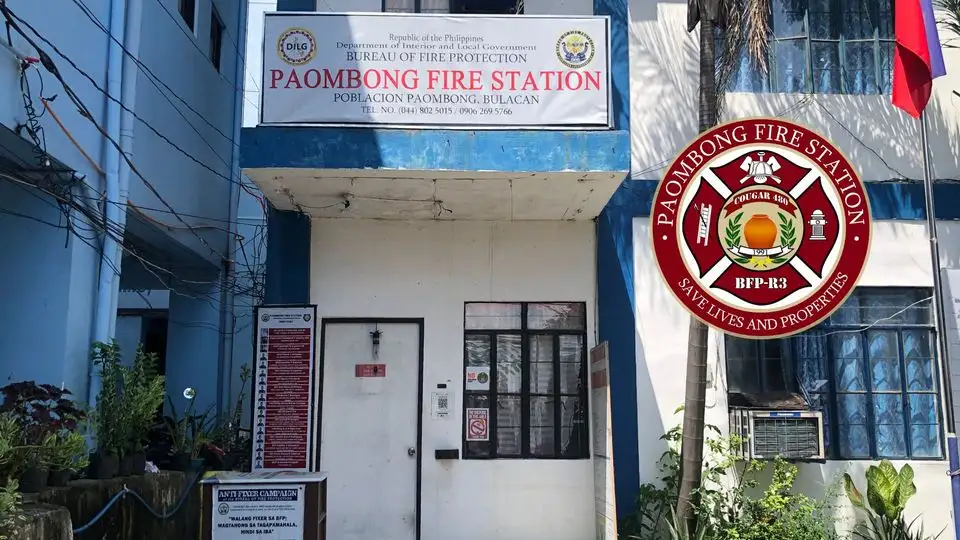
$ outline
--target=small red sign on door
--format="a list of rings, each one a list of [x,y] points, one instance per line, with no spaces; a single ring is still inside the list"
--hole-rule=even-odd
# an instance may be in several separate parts
[[[376,377],[385,377],[386,373],[386,368],[385,364],[357,364],[355,367],[355,377],[359,378]]]

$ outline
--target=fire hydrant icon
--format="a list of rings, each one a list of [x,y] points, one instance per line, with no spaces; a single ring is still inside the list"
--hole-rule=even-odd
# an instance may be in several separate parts
[[[826,240],[824,233],[824,228],[827,223],[824,213],[818,209],[812,212],[811,217],[808,223],[811,227],[811,233],[809,239],[812,240]]]

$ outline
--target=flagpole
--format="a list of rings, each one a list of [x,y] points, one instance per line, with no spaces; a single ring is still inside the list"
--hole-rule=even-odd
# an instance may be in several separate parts
[[[932,264],[934,306],[936,307],[935,319],[937,335],[938,352],[941,360],[941,369],[942,387],[944,391],[946,427],[946,433],[955,433],[952,387],[949,351],[947,340],[947,330],[941,274],[940,256],[936,223],[933,189],[933,175],[929,160],[929,154],[926,117],[925,113],[921,112],[920,119],[920,135],[925,205]]]

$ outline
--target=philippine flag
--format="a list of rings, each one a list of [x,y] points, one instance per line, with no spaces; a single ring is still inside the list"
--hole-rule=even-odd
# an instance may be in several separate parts
[[[914,117],[919,118],[926,106],[931,94],[933,79],[946,74],[934,13],[932,0],[896,0],[895,5],[895,42],[892,94],[892,103]]]

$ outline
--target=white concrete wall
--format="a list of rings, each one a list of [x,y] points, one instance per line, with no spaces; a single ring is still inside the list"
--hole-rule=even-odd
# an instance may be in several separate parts
[[[650,243],[649,219],[634,219],[634,246],[637,346],[637,358],[640,464],[641,481],[654,481],[656,472],[654,465],[665,447],[654,435],[679,424],[681,417],[673,412],[683,403],[684,379],[676,374],[686,363],[688,314],[669,292],[657,270]],[[865,286],[932,286],[932,269],[924,222],[876,221],[868,263],[860,283]],[[907,513],[911,516],[922,513],[927,530],[938,530],[951,522],[950,486],[945,461],[911,461],[917,477],[918,493],[908,504]],[[722,335],[711,329],[709,340],[709,385],[707,395],[706,422],[728,431],[725,361]],[[870,461],[830,461],[825,464],[802,464],[797,486],[810,496],[822,497],[825,487],[846,471],[861,481]],[[847,523],[853,518],[852,509],[847,505],[840,522]]]
[[[452,418],[440,420],[430,418],[430,392],[424,395],[422,526],[422,540],[585,540],[594,538],[593,476],[591,460],[462,460],[447,462],[433,460],[434,448],[461,448],[464,302],[473,301],[514,301],[575,300],[588,302],[588,345],[593,347],[595,316],[595,232],[593,222],[537,222],[516,223],[412,221],[315,220],[312,231],[311,300],[319,306],[319,317],[425,317],[424,386],[428,389],[445,382],[453,389]]]
[[[629,0],[630,36],[632,170],[635,178],[657,179],[684,144],[693,139],[697,132],[697,83],[699,42],[696,32],[686,33],[686,0]],[[902,176],[917,179],[922,177],[919,148],[919,123],[891,105],[889,96],[771,94],[740,94],[728,94],[724,120],[747,116],[773,116],[788,111],[784,118],[793,118],[820,132],[835,143],[858,168],[863,180],[885,180]],[[960,133],[960,124],[956,121],[959,101],[951,92],[960,87],[960,71],[949,68],[960,60],[960,49],[946,48],[944,54],[948,75],[935,81],[934,95],[927,111],[934,170],[938,178],[960,177],[960,161],[956,149]],[[941,41],[953,37],[940,28]]]

